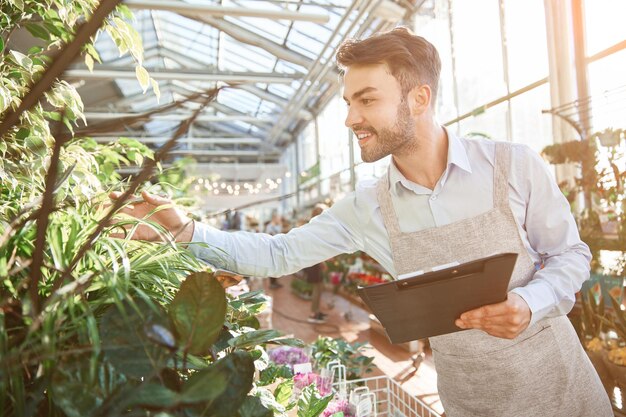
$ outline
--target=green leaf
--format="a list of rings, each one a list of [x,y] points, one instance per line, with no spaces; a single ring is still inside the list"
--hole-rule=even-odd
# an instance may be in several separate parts
[[[180,399],[178,393],[156,383],[144,383],[138,387],[138,388],[133,394],[130,401],[126,402],[126,406],[141,406],[155,408],[172,408],[178,405]]]
[[[2,37],[0,37],[0,53],[2,53],[4,49],[4,41]]]
[[[237,411],[246,397],[252,386],[254,371],[254,366],[253,361],[249,354],[243,351],[236,351],[215,363],[215,365],[227,378],[226,382],[227,388],[219,397],[214,400],[206,415],[216,417],[230,417],[235,416]]]
[[[332,393],[325,397],[320,397],[314,385],[310,385],[302,390],[298,403],[298,408],[297,417],[318,417],[326,408],[333,397]]]
[[[276,330],[270,329],[266,329],[264,330],[258,330],[247,332],[228,341],[229,345],[234,347],[241,348],[253,347],[262,344],[266,343],[274,339],[282,336],[282,334]]]
[[[93,411],[103,402],[106,392],[103,392],[103,387],[98,384],[98,381],[91,377],[90,366],[90,358],[87,356],[73,356],[70,358],[66,358],[59,363],[55,363],[55,370],[50,383],[50,395],[54,404],[63,410],[64,414],[70,417],[80,417],[92,415]],[[115,377],[110,372],[105,369],[103,371],[110,380],[111,388],[115,385]]]
[[[239,409],[239,413],[240,417],[274,417],[274,412],[270,409],[265,407],[260,398],[253,396],[247,396]]]
[[[44,156],[48,153],[48,149],[44,141],[40,137],[34,136],[28,136],[25,141],[25,145],[29,150],[35,154],[40,156]]]
[[[60,121],[62,120],[62,116],[60,112],[50,111],[44,111],[43,114],[45,118],[55,121]]]
[[[224,290],[212,274],[205,272],[200,272],[189,275],[182,284],[179,291],[172,301],[169,307],[169,313],[185,349],[193,354],[200,355],[206,354],[219,335],[225,320],[227,302]]]
[[[85,57],[85,64],[91,73],[92,71],[93,73],[94,61],[94,60],[92,56],[88,54],[86,54]]]
[[[286,407],[288,406],[293,393],[294,383],[295,382],[291,379],[282,382],[275,388],[274,394],[276,401],[280,404]]]
[[[270,343],[278,345],[297,347],[305,347],[306,345],[302,340],[294,338],[288,338],[284,337],[286,338],[275,339],[270,342]]]
[[[182,388],[181,397],[181,401],[186,403],[209,402],[215,400],[218,396],[222,395],[228,387],[230,380],[229,369],[231,369],[232,359],[223,358],[223,359],[213,364],[208,367],[193,374]]]
[[[27,23],[25,26],[26,28],[34,37],[48,41],[50,40],[49,32],[44,28],[41,26],[37,24],[31,23]]]
[[[136,68],[136,77],[139,82],[141,87],[142,87],[144,94],[150,85],[150,77],[147,71],[144,67],[138,65]]]
[[[102,346],[105,356],[119,372],[129,377],[137,378],[150,376],[163,367],[169,354],[162,346],[150,340],[146,331],[146,327],[153,323],[165,321],[163,313],[148,306],[145,301],[137,299],[134,307],[128,302],[122,303],[120,307],[114,305],[109,308],[100,320],[100,331]]]
[[[30,70],[33,64],[31,59],[27,56],[17,51],[11,49],[10,53],[13,57],[16,63],[22,67],[28,70]]]
[[[17,140],[18,139],[22,140],[26,138],[30,135],[30,130],[26,128],[20,128],[16,134],[15,136]]]
[[[160,97],[161,95],[159,85],[157,81],[151,78],[150,77],[150,81],[152,86],[153,91],[157,98],[157,103],[161,102],[160,101]]]
[[[293,378],[293,373],[289,367],[285,365],[278,365],[270,363],[268,367],[260,372],[260,377],[258,381],[257,380],[257,385],[262,386],[273,384],[278,378],[289,379]]]
[[[50,22],[44,22],[43,24],[48,31],[50,33],[54,35],[59,38],[63,38],[63,31],[58,27],[54,24]]]
[[[102,63],[101,59],[97,51],[93,45],[94,44],[86,44],[85,47],[86,50],[89,55],[96,61],[100,63]]]

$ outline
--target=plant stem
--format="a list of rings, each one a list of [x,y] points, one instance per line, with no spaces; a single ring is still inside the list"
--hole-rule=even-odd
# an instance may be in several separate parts
[[[38,213],[37,224],[37,233],[32,261],[29,288],[29,292],[32,308],[32,316],[35,317],[39,314],[41,303],[38,292],[39,286],[39,282],[42,276],[41,267],[43,263],[46,241],[46,233],[49,222],[49,215],[53,208],[54,204],[54,191],[58,168],[61,148],[63,144],[63,140],[57,139],[54,145],[53,151],[45,181],[45,189],[42,201],[42,205]]]

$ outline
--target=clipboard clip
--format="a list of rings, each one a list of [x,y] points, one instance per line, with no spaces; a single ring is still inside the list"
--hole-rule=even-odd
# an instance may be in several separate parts
[[[428,280],[421,280],[419,275],[411,279],[405,279],[397,281],[396,285],[397,289],[401,290],[410,288],[418,285],[422,285],[428,282]],[[448,272],[448,277],[453,278],[459,276],[467,275],[467,271],[462,271],[455,268]],[[474,273],[475,271],[470,272]]]

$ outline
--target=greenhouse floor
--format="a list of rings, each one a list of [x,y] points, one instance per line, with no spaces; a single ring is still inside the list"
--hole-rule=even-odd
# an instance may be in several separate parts
[[[321,306],[322,311],[328,314],[327,322],[323,324],[311,324],[306,321],[311,312],[311,301],[304,300],[292,293],[290,286],[291,276],[279,278],[282,287],[277,289],[269,289],[269,279],[260,280],[256,285],[262,285],[266,292],[273,299],[272,314],[267,316],[265,325],[295,336],[307,342],[312,342],[320,335],[336,338],[340,337],[350,342],[368,342],[372,347],[366,351],[366,356],[373,356],[377,368],[371,376],[386,374],[400,384],[409,393],[417,397],[438,412],[444,413],[437,391],[437,380],[431,353],[429,349],[425,349],[425,358],[416,370],[413,359],[416,355],[399,346],[391,344],[386,337],[370,328],[369,313],[340,296],[328,291],[323,292]]]

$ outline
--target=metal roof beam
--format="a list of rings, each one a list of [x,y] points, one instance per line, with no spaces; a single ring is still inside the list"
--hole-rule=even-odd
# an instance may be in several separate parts
[[[231,115],[204,115],[200,114],[195,120],[199,122],[214,122],[237,121],[251,123],[270,124],[274,122],[273,119],[262,119],[257,117],[237,114]],[[142,114],[129,112],[124,113],[102,112],[85,112],[84,114],[87,120],[106,120],[126,118],[139,116]],[[191,115],[190,113],[188,114],[155,114],[148,117],[152,120],[181,121],[188,119]]]
[[[281,156],[281,153],[275,151],[269,152],[265,152],[258,150],[204,150],[192,149],[190,150],[174,150],[169,152],[170,155],[180,155],[203,156],[235,156],[268,157],[268,156],[277,157]]]
[[[226,16],[250,17],[274,19],[297,20],[324,24],[329,21],[329,15],[320,13],[309,13],[287,10],[277,10],[255,9],[240,7],[232,7],[202,4],[191,4],[178,1],[160,0],[127,0],[123,3],[130,8],[135,9],[144,9],[169,11],[183,14],[185,13],[201,15],[217,16],[221,17]]]
[[[214,72],[185,70],[184,72],[174,71],[156,71],[152,70],[149,75],[156,80],[172,80],[195,81],[220,82],[229,83],[290,83],[295,79],[300,79],[302,76],[296,75],[273,73],[256,73]],[[115,69],[107,69],[100,67],[91,72],[89,70],[77,69],[72,69],[65,72],[63,77],[67,79],[75,78],[84,79],[136,79],[135,71]]]
[[[191,137],[193,138],[182,137],[176,142],[183,144],[203,145],[208,144],[244,145],[259,145],[263,143],[262,139],[251,137],[241,137],[237,138],[231,137]],[[172,138],[168,136],[155,137],[157,136],[130,136],[126,135],[124,137],[136,140],[145,144],[157,144],[164,143]],[[107,143],[116,141],[120,138],[116,136],[98,136],[92,138],[101,143]]]
[[[240,42],[258,47],[265,50],[278,58],[282,59],[308,69],[313,62],[311,59],[295,51],[289,49],[260,35],[233,23],[227,21],[223,19],[206,16],[202,16],[183,14],[187,17],[207,24],[227,34],[236,40]]]

